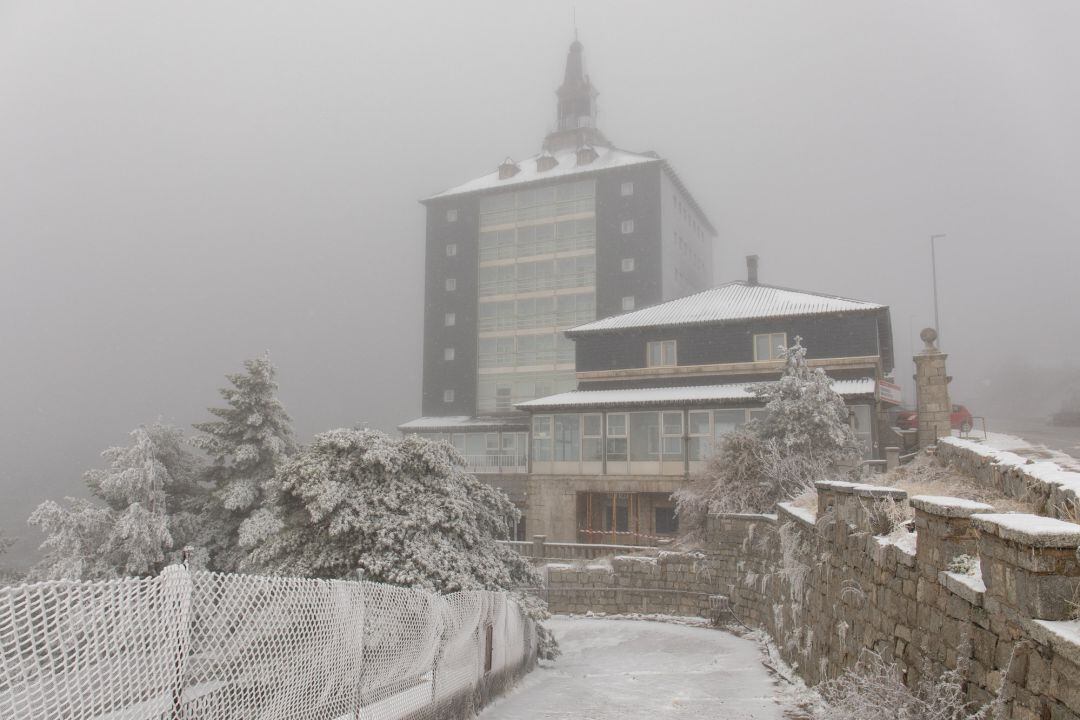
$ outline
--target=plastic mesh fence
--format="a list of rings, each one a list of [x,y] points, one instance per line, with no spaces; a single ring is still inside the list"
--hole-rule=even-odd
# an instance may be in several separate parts
[[[0,718],[127,720],[151,719],[388,720],[453,716],[455,704],[465,710],[536,658],[536,625],[503,593],[465,592],[445,596],[373,583],[188,572],[183,566],[170,566],[158,577],[92,582],[48,582],[0,589]]]

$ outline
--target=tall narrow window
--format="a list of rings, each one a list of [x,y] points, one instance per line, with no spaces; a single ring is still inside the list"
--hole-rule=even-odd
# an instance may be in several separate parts
[[[456,243],[451,243],[446,246],[446,255],[449,257],[453,257],[457,255],[458,248]]]
[[[456,278],[445,278],[445,290],[449,292],[455,291],[457,287],[456,282]]]
[[[552,416],[548,415],[538,415],[533,417],[532,428],[532,437],[531,441],[532,447],[533,459],[542,462],[550,462],[552,458],[552,433],[551,428]]]
[[[679,411],[662,412],[662,433],[663,439],[662,452],[664,461],[680,460],[683,458],[683,413]]]
[[[634,296],[624,296],[621,301],[621,306],[623,311],[629,311],[634,309],[635,305],[635,300]]]
[[[582,433],[582,462],[598,462],[602,460],[602,414],[584,414],[583,418]]]
[[[634,220],[631,219],[627,220],[623,220],[621,223],[621,234],[630,234],[634,232]]]
[[[755,361],[766,361],[779,359],[782,350],[787,347],[786,333],[754,334],[754,357]]]
[[[703,461],[711,451],[711,435],[710,410],[690,410],[688,414],[688,444],[689,461]]]
[[[456,222],[458,218],[458,209],[448,209],[446,212],[446,222]]]
[[[621,262],[621,266],[622,272],[631,272],[635,270],[635,259],[631,257],[632,258],[623,258]]]
[[[627,415],[623,413],[613,413],[607,415],[607,460],[618,462],[627,461]]]
[[[453,361],[455,358],[455,347],[445,347],[444,350],[444,361]]]
[[[664,367],[677,365],[676,354],[676,341],[672,340],[670,341],[657,341],[647,343],[647,367]]]
[[[446,389],[443,393],[443,399],[444,403],[450,403],[454,402],[455,396],[455,391],[452,389]]]
[[[456,313],[445,313],[444,320],[444,324],[448,327],[456,325]]]
[[[621,196],[632,196],[634,193],[634,183],[629,181],[621,183]]]

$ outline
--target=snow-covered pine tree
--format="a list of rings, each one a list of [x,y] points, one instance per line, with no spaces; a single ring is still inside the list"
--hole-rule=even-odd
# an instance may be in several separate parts
[[[338,429],[323,433],[277,472],[272,504],[256,512],[242,527],[241,539],[256,566],[271,573],[328,578],[358,578],[443,592],[478,589],[501,590],[538,583],[536,572],[516,551],[495,541],[507,537],[509,522],[519,512],[502,492],[476,479],[465,469],[463,459],[448,443],[428,441],[411,435],[399,440],[374,430]]]
[[[97,502],[82,498],[66,498],[66,506],[51,500],[44,501],[31,515],[28,521],[48,534],[42,546],[46,556],[31,570],[31,577],[39,579],[92,579],[122,576],[155,574],[176,555],[193,534],[197,525],[196,517],[191,511],[199,494],[197,461],[187,449],[181,431],[171,426],[156,423],[131,431],[131,445],[108,448],[102,454],[108,465],[107,469],[87,471],[85,480]]]
[[[209,564],[213,569],[230,572],[241,569],[247,554],[239,545],[239,530],[242,523],[265,502],[265,492],[278,467],[297,451],[291,427],[291,420],[277,397],[276,369],[267,356],[244,362],[245,372],[226,376],[232,385],[219,390],[228,406],[208,409],[218,419],[193,425],[202,434],[193,438],[192,443],[206,452],[211,461],[203,476],[212,488],[202,512],[203,528],[198,544],[207,551]]]
[[[832,468],[852,462],[860,456],[860,445],[848,421],[849,411],[843,399],[832,387],[831,381],[821,368],[809,368],[806,359],[806,349],[802,345],[802,337],[795,337],[795,345],[782,351],[781,356],[785,361],[785,369],[778,382],[759,384],[753,388],[754,395],[765,402],[765,417],[755,421],[753,431],[764,440],[776,442],[783,455],[806,458]]]
[[[849,412],[841,396],[833,390],[830,380],[821,369],[812,369],[807,364],[801,338],[795,337],[795,344],[781,353],[786,365],[779,381],[759,384],[753,388],[754,394],[765,403],[766,417],[752,421],[742,429],[721,439],[703,472],[674,494],[681,523],[691,536],[702,530],[708,513],[725,512],[770,512],[777,502],[790,499],[813,487],[815,481],[827,478],[858,458],[860,449],[858,441],[848,422]]]

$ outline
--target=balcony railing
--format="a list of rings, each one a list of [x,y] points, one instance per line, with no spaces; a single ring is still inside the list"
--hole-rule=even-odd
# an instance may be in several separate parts
[[[470,471],[478,474],[493,473],[526,473],[528,464],[527,456],[523,454],[501,454],[497,455],[465,455],[465,460]]]

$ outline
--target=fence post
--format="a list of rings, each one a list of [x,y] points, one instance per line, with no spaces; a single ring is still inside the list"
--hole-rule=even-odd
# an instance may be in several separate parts
[[[172,691],[172,720],[181,720],[183,712],[183,693],[185,680],[186,662],[190,637],[190,620],[192,593],[192,582],[190,573],[185,565],[175,564],[165,567],[161,574],[164,607],[167,613],[166,623],[175,622],[175,628],[166,624],[175,643],[173,675],[170,679]]]
[[[532,557],[537,558],[546,558],[545,549],[546,535],[533,535]]]
[[[899,467],[899,463],[900,447],[885,447],[886,461],[886,472],[891,471]]]

